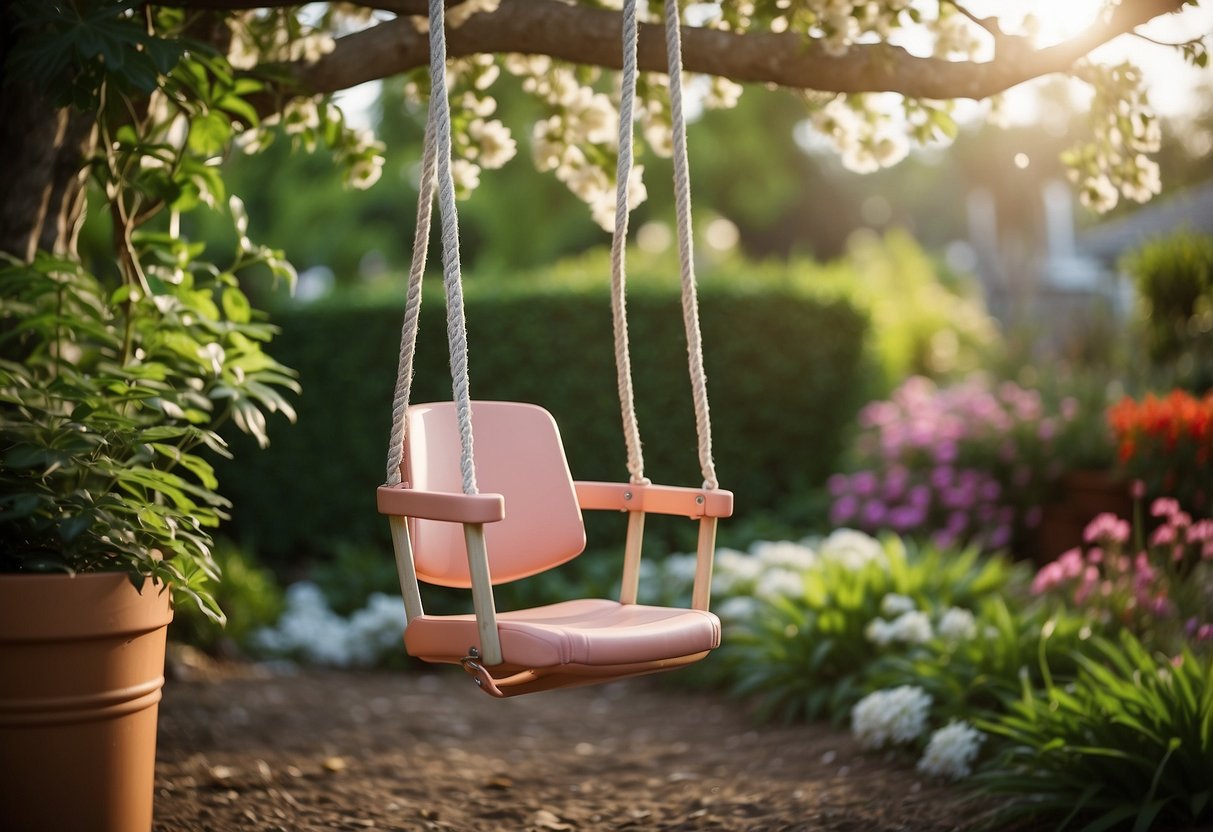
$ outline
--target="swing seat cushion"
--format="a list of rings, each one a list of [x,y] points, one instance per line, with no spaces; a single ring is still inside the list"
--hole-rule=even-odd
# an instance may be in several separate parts
[[[618,603],[601,599],[582,599],[524,610],[498,613],[498,626],[505,665],[527,668],[551,668],[565,665],[610,666],[677,658],[712,650],[720,644],[720,622],[714,614],[706,611]],[[444,616],[420,615],[409,623],[404,634],[408,654],[430,661],[456,663],[480,642],[474,615]]]

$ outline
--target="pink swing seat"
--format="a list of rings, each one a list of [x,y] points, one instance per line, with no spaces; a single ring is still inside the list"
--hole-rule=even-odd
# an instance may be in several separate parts
[[[406,414],[406,444],[400,485],[379,488],[379,512],[407,517],[413,567],[419,581],[466,589],[474,585],[461,523],[483,524],[491,584],[495,585],[531,576],[571,560],[586,548],[582,509],[606,509],[677,514],[700,519],[731,515],[733,494],[722,490],[572,481],[555,420],[542,407],[524,403],[477,401],[471,402],[478,495],[461,493],[459,438],[454,403],[411,405]],[[476,615],[411,615],[403,638],[409,654],[429,662],[463,664],[489,694],[504,696],[651,673],[696,662],[720,644],[720,621],[705,609],[668,608],[600,599],[580,599],[530,609],[496,613],[502,663],[486,667],[475,659],[483,653]]]

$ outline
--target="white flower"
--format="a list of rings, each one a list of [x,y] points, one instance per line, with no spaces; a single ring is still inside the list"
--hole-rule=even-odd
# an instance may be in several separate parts
[[[617,142],[618,114],[606,94],[598,93],[591,96],[584,106],[576,115],[576,122],[583,133],[585,141],[595,144],[605,144]]]
[[[714,561],[713,591],[720,595],[737,593],[747,589],[762,571],[763,563],[757,558],[732,549],[718,549]]]
[[[791,597],[799,595],[804,591],[804,580],[801,573],[781,568],[767,569],[759,578],[755,587],[755,594],[760,597],[770,598],[775,597]]]
[[[1119,199],[1119,194],[1115,186],[1105,174],[1094,177],[1090,177],[1084,181],[1079,196],[1083,205],[1099,213],[1105,213],[1115,207]]]
[[[480,165],[486,169],[498,169],[516,155],[517,145],[508,128],[499,120],[486,121],[476,118],[468,125],[468,136],[478,147]]]
[[[767,566],[803,571],[813,567],[817,564],[817,555],[811,548],[805,545],[788,541],[771,542],[767,541],[757,541],[750,548],[751,555]]]
[[[672,127],[669,122],[655,118],[650,118],[645,121],[643,132],[646,142],[657,156],[663,158],[671,158],[673,151],[673,136]]]
[[[286,594],[286,609],[275,627],[257,631],[253,642],[264,651],[277,654],[297,655],[312,663],[340,667],[373,665],[383,655],[399,650],[405,619],[403,603],[399,597],[376,593],[369,598],[366,606],[356,612],[347,620],[336,614],[329,608],[322,592],[314,583],[300,582],[289,587]]]
[[[917,608],[913,599],[907,596],[894,593],[889,593],[884,596],[881,603],[881,610],[884,615],[893,616],[912,611]]]
[[[385,158],[379,154],[358,160],[350,169],[347,175],[347,181],[350,187],[359,190],[366,190],[376,183],[381,176]]]
[[[759,603],[755,598],[739,595],[727,599],[717,607],[716,612],[720,619],[731,622],[743,622],[753,617],[758,608]]]
[[[869,749],[881,748],[890,743],[898,744],[910,742],[920,736],[925,728],[927,715],[933,699],[919,687],[906,685],[891,689],[874,692],[858,702],[852,712],[852,731],[862,747]]]
[[[883,566],[887,563],[886,556],[879,542],[868,535],[851,529],[838,529],[832,533],[820,544],[819,553],[823,559],[832,560],[840,563],[850,570],[855,571],[874,563]]]
[[[967,723],[961,721],[951,723],[947,726],[933,733],[922,758],[917,765],[918,770],[930,775],[958,780],[969,775],[981,745],[985,739],[985,735]]]
[[[887,646],[892,640],[892,631],[889,622],[882,618],[876,618],[869,623],[865,629],[865,637],[871,642],[880,646]]]
[[[684,588],[692,583],[697,569],[697,556],[693,554],[679,554],[669,556],[664,560],[663,569],[666,578],[677,588]]]
[[[295,98],[288,102],[283,112],[282,123],[287,134],[296,135],[310,129],[317,129],[320,124],[319,112],[315,100],[308,98]]]
[[[482,13],[490,13],[497,10],[500,0],[467,0],[464,2],[453,6],[446,11],[446,22],[449,28],[456,28],[462,25],[475,14]]]
[[[964,608],[950,607],[941,617],[938,624],[938,631],[941,637],[950,642],[959,642],[971,640],[977,635],[977,627],[975,618],[972,612]]]
[[[903,614],[891,622],[890,627],[891,635],[894,640],[910,644],[921,644],[929,641],[933,636],[932,627],[927,613],[920,611],[910,611]]]
[[[456,189],[464,193],[474,191],[480,184],[479,174],[481,170],[479,166],[465,159],[455,159],[451,164],[451,173]]]
[[[743,86],[723,77],[715,76],[711,79],[708,92],[704,99],[704,107],[719,109],[730,109],[736,106],[743,91]]]

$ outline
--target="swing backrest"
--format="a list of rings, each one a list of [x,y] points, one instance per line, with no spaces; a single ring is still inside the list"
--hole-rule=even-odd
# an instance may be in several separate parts
[[[584,550],[586,541],[580,508],[556,423],[546,410],[534,404],[474,400],[471,404],[477,486],[481,493],[501,493],[505,500],[505,519],[484,525],[492,582],[498,584],[528,577],[571,560]],[[454,402],[411,405],[406,414],[406,440],[402,477],[413,488],[426,491],[461,493],[460,443]],[[466,588],[471,586],[462,524],[413,518],[409,520],[416,574],[420,580],[437,585]]]

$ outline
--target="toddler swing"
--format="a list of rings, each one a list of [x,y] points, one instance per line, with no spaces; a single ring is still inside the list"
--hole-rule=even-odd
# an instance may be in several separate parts
[[[682,279],[682,296],[703,488],[657,486],[645,478],[632,388],[625,307],[624,251],[627,233],[638,28],[635,0],[623,3],[623,64],[615,229],[612,248],[612,306],[617,371],[630,483],[573,482],[553,417],[535,404],[470,400],[454,188],[450,170],[450,117],[445,85],[444,0],[430,0],[431,93],[419,190],[419,204],[394,400],[386,484],[377,489],[378,510],[389,517],[407,620],[404,637],[407,653],[428,662],[460,664],[486,693],[498,697],[601,682],[674,668],[698,661],[720,643],[720,621],[708,611],[717,519],[731,515],[733,494],[718,487],[711,454],[710,426],[692,261],[685,127],[681,106],[679,20],[676,0],[666,0],[665,11],[673,127],[677,227]],[[629,515],[620,600],[580,599],[524,610],[496,612],[492,585],[528,577],[567,562],[585,549],[582,510],[617,510]],[[453,402],[408,405],[421,290],[435,189],[439,199]],[[698,558],[690,609],[639,605],[637,600],[644,518],[650,513],[686,516],[699,522]],[[471,589],[475,614],[441,616],[424,613],[418,582]]]

